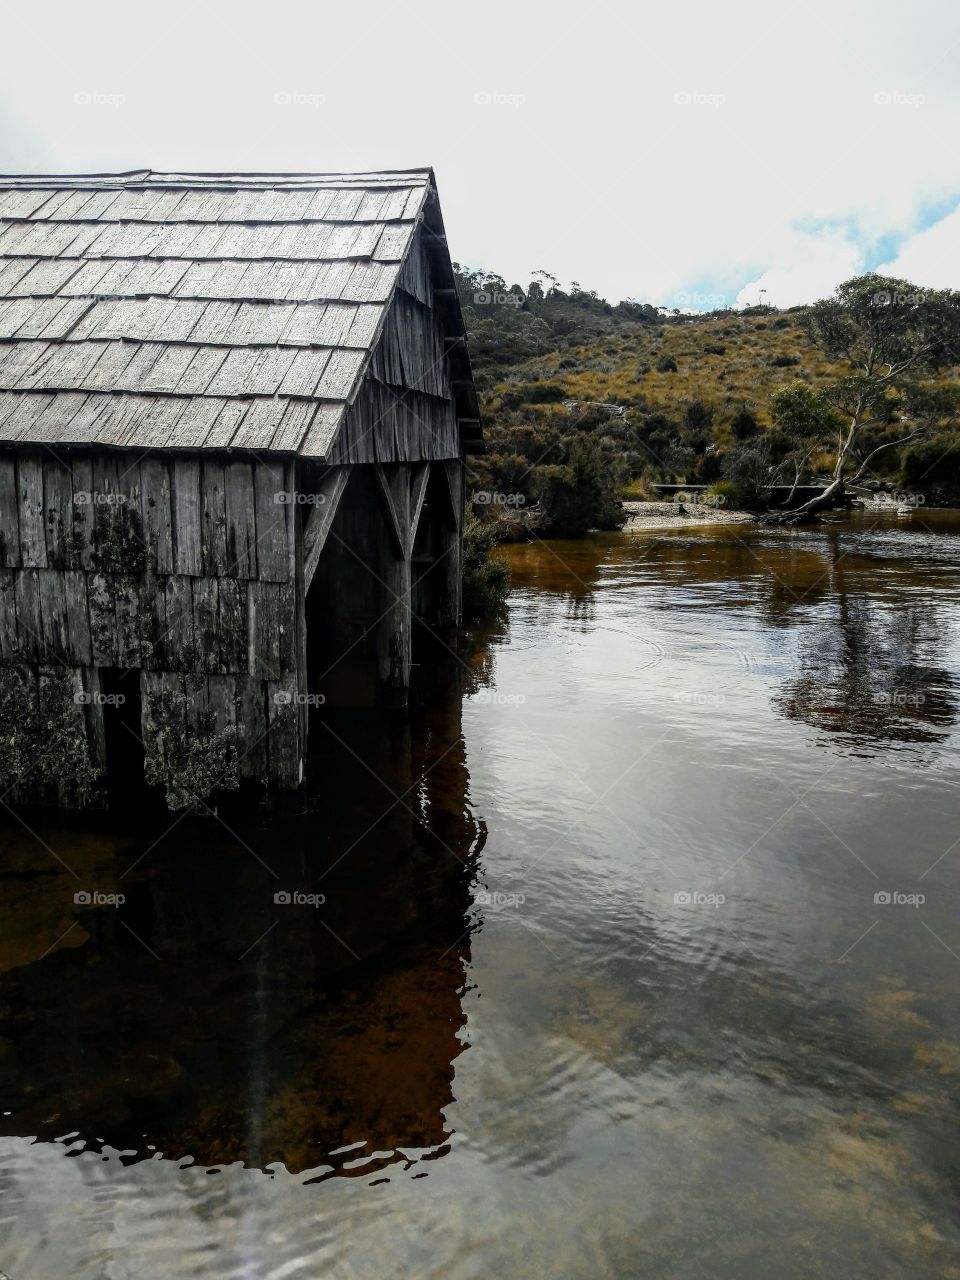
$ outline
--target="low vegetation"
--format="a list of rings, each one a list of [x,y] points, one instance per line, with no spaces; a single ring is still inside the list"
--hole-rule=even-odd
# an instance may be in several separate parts
[[[836,479],[838,463],[843,475],[926,492],[928,501],[960,501],[960,384],[951,346],[957,295],[920,290],[906,282],[867,277],[851,282],[831,302],[782,312],[766,307],[688,316],[629,301],[614,306],[576,284],[567,290],[542,271],[525,291],[496,275],[457,268],[458,284],[483,411],[488,453],[472,461],[476,511],[489,521],[499,501],[523,519],[497,523],[562,537],[622,524],[621,497],[650,498],[654,483],[706,484],[733,506],[763,508],[771,483],[793,486]],[[889,321],[919,356],[885,382],[880,349],[868,375],[856,364],[870,353],[842,328],[853,307],[860,307],[860,338]],[[874,379],[869,416],[861,415],[851,439],[851,408],[862,376]],[[926,340],[939,327],[939,348]]]

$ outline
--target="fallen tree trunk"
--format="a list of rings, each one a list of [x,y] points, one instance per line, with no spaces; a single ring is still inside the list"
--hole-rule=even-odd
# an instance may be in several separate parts
[[[764,513],[757,517],[758,522],[771,525],[789,525],[813,522],[818,518],[821,511],[835,507],[843,499],[845,492],[844,478],[840,476],[832,480],[821,493],[794,510],[770,512]]]

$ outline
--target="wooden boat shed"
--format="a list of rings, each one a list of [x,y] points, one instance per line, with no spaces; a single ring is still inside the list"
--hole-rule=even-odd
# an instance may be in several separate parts
[[[5,802],[37,800],[80,807],[110,804],[115,773],[127,784],[134,768],[176,808],[255,780],[272,793],[298,789],[304,777],[310,708],[375,698],[404,704],[415,624],[451,629],[459,622],[464,454],[482,448],[477,402],[432,170],[362,174],[117,174],[0,177],[0,786]]]

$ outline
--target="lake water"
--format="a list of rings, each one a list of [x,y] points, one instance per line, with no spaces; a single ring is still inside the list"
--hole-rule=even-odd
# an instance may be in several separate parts
[[[319,727],[312,814],[282,821],[189,818],[135,831],[37,813],[4,816],[0,838],[0,1270],[12,1280],[191,1278],[655,1278],[960,1277],[958,1090],[960,1083],[960,518],[922,511],[909,517],[859,515],[801,532],[733,526],[508,547],[514,580],[509,616],[460,660],[421,654],[424,703],[408,727],[341,712]]]

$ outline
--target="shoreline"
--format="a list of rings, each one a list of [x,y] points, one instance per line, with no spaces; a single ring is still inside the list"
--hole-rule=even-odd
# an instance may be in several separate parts
[[[713,525],[736,524],[751,522],[753,517],[746,511],[728,509],[704,503],[686,502],[682,505],[689,514],[683,516],[677,512],[677,503],[668,501],[638,502],[624,500],[623,507],[628,519],[620,532],[626,533],[640,532],[650,529],[673,529]]]

